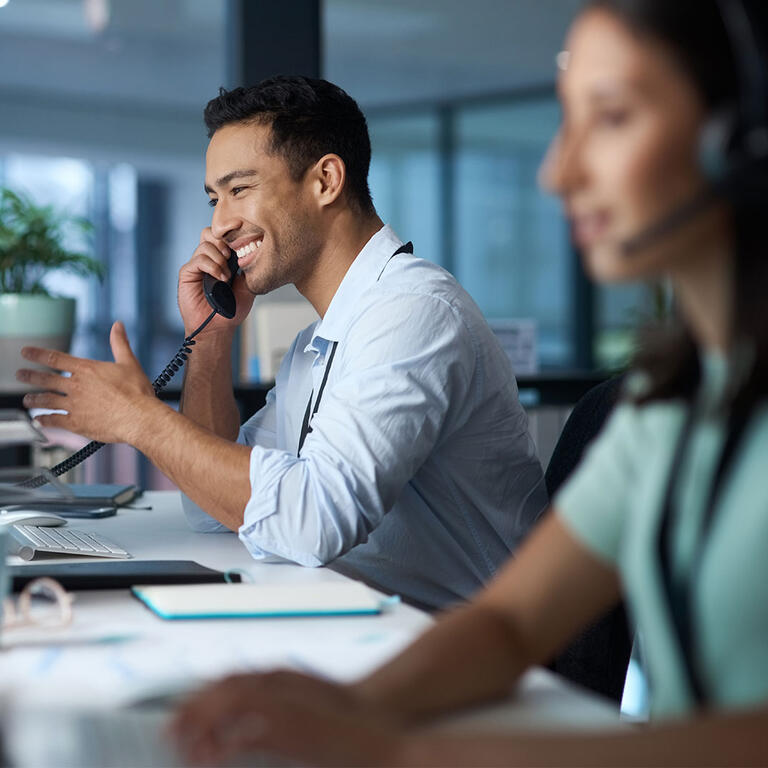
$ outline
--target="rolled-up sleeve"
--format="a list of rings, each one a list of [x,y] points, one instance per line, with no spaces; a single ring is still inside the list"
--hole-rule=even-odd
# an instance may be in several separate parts
[[[259,445],[269,448],[274,447],[276,443],[276,412],[275,391],[273,387],[267,394],[265,406],[240,427],[236,443],[249,446]],[[186,495],[181,493],[182,507],[188,524],[195,532],[208,533],[230,532],[232,531],[206,512]]]
[[[382,297],[358,314],[339,348],[321,403],[299,457],[289,452],[255,446],[251,452],[250,477],[252,490],[239,536],[255,558],[278,557],[309,566],[324,565],[364,541],[391,508],[404,487],[441,439],[451,408],[460,409],[472,385],[476,353],[468,330],[449,303],[433,296],[396,294]]]

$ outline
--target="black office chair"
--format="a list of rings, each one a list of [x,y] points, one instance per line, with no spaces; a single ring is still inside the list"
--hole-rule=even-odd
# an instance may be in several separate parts
[[[623,603],[591,625],[550,664],[550,668],[570,680],[617,701],[621,700],[632,643]],[[623,377],[615,377],[592,388],[578,401],[564,427],[554,450],[545,474],[545,482],[551,499],[579,463],[586,447],[600,431],[618,399]]]

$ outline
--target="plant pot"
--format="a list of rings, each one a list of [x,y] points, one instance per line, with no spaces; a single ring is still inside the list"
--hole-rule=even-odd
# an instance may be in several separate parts
[[[0,392],[12,392],[27,391],[33,388],[16,381],[15,374],[19,367],[36,367],[21,357],[20,351],[23,346],[35,346],[69,351],[75,321],[75,299],[54,297],[35,294],[0,294]]]

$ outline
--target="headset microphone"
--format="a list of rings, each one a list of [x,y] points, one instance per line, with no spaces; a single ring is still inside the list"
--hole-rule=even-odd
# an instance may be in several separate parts
[[[621,242],[620,249],[624,256],[632,256],[658,241],[663,239],[680,227],[692,220],[707,209],[718,198],[714,187],[706,187],[700,193],[635,235]]]

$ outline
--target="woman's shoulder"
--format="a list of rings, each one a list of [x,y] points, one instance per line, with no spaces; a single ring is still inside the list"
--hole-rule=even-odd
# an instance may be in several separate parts
[[[651,383],[649,375],[641,370],[632,370],[625,375],[619,399],[611,420],[614,430],[630,430],[636,438],[648,431],[652,434],[658,436],[658,430],[667,427],[677,429],[687,409],[686,401],[682,398],[662,399],[647,401],[642,399],[650,391]]]

